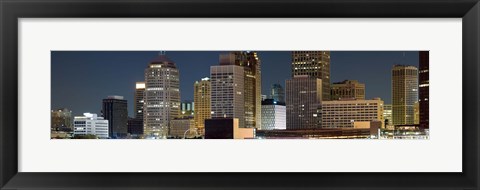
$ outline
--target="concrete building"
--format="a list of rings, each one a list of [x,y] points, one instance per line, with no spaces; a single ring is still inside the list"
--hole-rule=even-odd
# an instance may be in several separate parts
[[[285,91],[283,87],[279,84],[273,84],[271,88],[271,99],[272,99],[276,102],[285,103]]]
[[[429,127],[429,51],[420,51],[419,54],[419,106],[420,114],[419,118],[420,122],[420,128],[424,129],[428,129]]]
[[[127,100],[123,100],[123,96],[109,96],[102,101],[102,117],[109,121],[109,138],[125,138],[127,135],[128,127],[127,129],[128,119]]]
[[[414,124],[414,104],[418,99],[418,70],[415,66],[399,65],[395,65],[392,70],[392,108],[393,124],[396,125]]]
[[[211,66],[210,70],[211,76],[211,118],[239,118],[239,126],[243,128],[245,127],[245,108],[244,83],[244,68],[240,66],[232,65],[222,65],[218,66]]]
[[[261,62],[256,52],[242,51],[236,51],[220,55],[220,65],[224,66],[229,65],[235,65],[243,67],[244,73],[244,93],[245,109],[244,107],[245,114],[244,118],[245,120],[243,126],[247,128],[260,128],[261,122],[261,72],[260,65],[261,67]]]
[[[260,131],[261,130],[285,130],[286,128],[286,107],[284,103],[275,101],[274,99],[267,99],[263,101],[262,102],[262,123]]]
[[[175,138],[191,138],[197,135],[198,135],[198,133],[195,126],[195,122],[193,117],[187,117],[183,118],[176,118],[172,120],[171,121],[170,127],[169,136]]]
[[[135,118],[140,119],[142,119],[142,123],[143,121],[144,113],[143,115],[144,107],[144,100],[145,86],[145,82],[137,82],[136,85],[134,97],[134,114]]]
[[[297,75],[292,79],[286,80],[286,95],[287,129],[305,129],[320,128],[322,123],[321,118],[322,89],[322,80],[318,78],[314,78],[307,75]]]
[[[350,128],[354,127],[354,122],[361,122],[380,121],[383,129],[384,124],[383,111],[383,106],[384,102],[380,98],[368,100],[349,100],[327,101],[322,101],[322,128]]]
[[[390,104],[384,104],[383,112],[384,122],[385,128],[388,128],[388,126],[392,126],[393,128],[393,124],[392,109],[392,105]]]
[[[195,108],[194,117],[195,125],[198,131],[201,135],[204,135],[204,123],[205,119],[210,119],[211,117],[211,85],[210,78],[206,77],[199,80],[201,81],[196,81],[194,85],[194,101],[196,104]]]
[[[72,111],[66,108],[62,108],[62,109],[51,110],[51,131],[73,131],[73,124]]]
[[[151,61],[145,71],[145,93],[144,100],[145,98],[144,113],[144,135],[148,138],[158,139],[167,137],[170,123],[170,121],[180,116],[180,101],[179,78],[179,72],[174,62],[169,59],[166,55],[160,55]]]
[[[104,139],[109,138],[109,121],[105,119],[102,117],[97,117],[97,114],[88,113],[84,113],[84,116],[75,116],[74,119],[74,136],[94,135],[98,138],[100,138]]]
[[[292,51],[292,77],[299,75],[307,75],[316,78],[321,79],[322,83],[322,100],[326,101],[330,100],[330,51]]]
[[[359,100],[364,100],[365,98],[365,84],[361,83],[360,83],[356,80],[345,80],[341,82],[332,83],[330,91],[331,100],[356,99]]]

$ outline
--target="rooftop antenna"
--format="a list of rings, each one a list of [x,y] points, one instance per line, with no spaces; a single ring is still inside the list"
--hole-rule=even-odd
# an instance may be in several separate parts
[[[166,51],[161,51],[160,50],[159,55],[166,55]]]

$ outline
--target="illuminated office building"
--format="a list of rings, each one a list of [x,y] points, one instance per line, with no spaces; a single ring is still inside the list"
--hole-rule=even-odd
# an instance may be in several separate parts
[[[179,72],[174,62],[169,59],[166,55],[160,55],[151,61],[145,71],[145,93],[144,98],[145,102],[144,107],[144,133],[146,138],[167,138],[169,126],[171,120],[180,116],[180,101],[179,78]]]
[[[317,78],[322,80],[322,100],[326,101],[330,100],[330,51],[292,51],[292,78],[296,75],[307,75],[311,77]]]
[[[357,122],[367,122],[376,121],[381,122],[381,126],[384,127],[383,106],[383,101],[379,98],[369,100],[342,100],[326,101],[322,101],[322,128],[353,128]]]
[[[406,125],[414,124],[414,104],[418,99],[418,70],[415,66],[399,65],[395,65],[392,70],[392,107],[393,125]]]
[[[304,129],[321,128],[321,113],[322,91],[322,80],[318,78],[309,77],[308,75],[297,75],[293,78],[286,81],[286,95],[287,129]]]
[[[211,118],[237,118],[239,121],[239,127],[244,128],[245,126],[245,100],[244,75],[244,67],[235,65],[221,65],[217,66],[211,66],[210,70],[211,76]]]
[[[134,97],[134,115],[136,119],[142,119],[142,123],[143,121],[143,117],[144,117],[143,113],[144,107],[144,100],[145,86],[145,82],[137,82],[136,85]]]
[[[331,100],[356,99],[359,100],[364,100],[365,98],[365,84],[361,83],[360,83],[356,80],[345,80],[345,81],[334,83],[331,86],[330,92]]]
[[[261,93],[261,70],[260,68],[261,62],[256,52],[242,51],[235,51],[220,55],[220,66],[231,65],[235,65],[243,67],[244,73],[244,96],[245,106],[244,127],[249,128],[260,128],[261,122],[261,100],[262,102]]]
[[[196,81],[194,85],[194,101],[196,105],[195,107],[194,118],[195,125],[198,130],[200,134],[204,134],[204,126],[205,119],[210,119],[211,117],[211,83],[210,78],[206,77],[199,80],[201,81]]]
[[[392,105],[390,104],[385,104],[383,110],[384,123],[385,127],[389,126],[393,126],[392,113]]]

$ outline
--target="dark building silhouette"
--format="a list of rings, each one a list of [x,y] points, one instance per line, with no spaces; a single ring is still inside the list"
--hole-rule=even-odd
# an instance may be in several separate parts
[[[215,118],[213,119],[206,119],[205,122],[205,139],[233,139],[234,137],[234,127],[235,123],[233,118]],[[237,124],[238,126],[238,121]]]
[[[127,100],[124,100],[122,96],[110,96],[103,100],[102,107],[102,114],[104,119],[108,120],[109,134],[109,138],[123,138],[127,136],[128,113],[127,108]]]
[[[285,103],[285,91],[283,87],[279,84],[274,84],[272,85],[271,94],[271,99],[272,99],[276,102],[280,102]]]
[[[143,133],[143,119],[141,118],[129,118],[128,121],[128,126],[127,124],[128,129],[128,133],[135,136],[142,135]]]
[[[419,94],[420,124],[420,128],[424,129],[428,129],[429,127],[429,51],[420,51],[419,54]]]

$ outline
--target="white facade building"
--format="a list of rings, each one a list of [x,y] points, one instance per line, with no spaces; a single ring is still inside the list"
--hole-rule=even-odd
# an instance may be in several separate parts
[[[97,114],[88,113],[84,113],[84,116],[78,116],[74,117],[74,136],[77,135],[94,135],[98,137],[99,138],[103,138],[105,139],[109,137],[108,124],[108,120],[106,120],[102,117],[97,117]]]
[[[144,73],[145,77],[144,110],[143,114],[144,120],[144,134],[146,138],[161,139],[167,138],[168,132],[170,125],[170,121],[180,116],[180,107],[179,72],[174,62],[169,59],[164,55],[160,55],[150,62]]]
[[[285,130],[286,128],[286,106],[284,105],[278,104],[272,99],[267,99],[262,102],[262,117],[262,121],[261,130]]]

